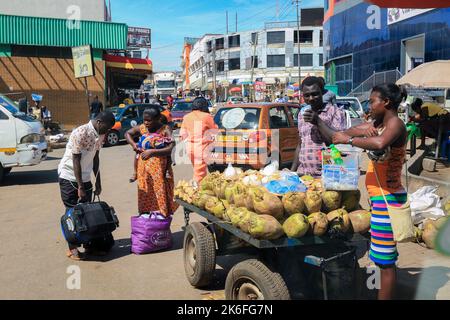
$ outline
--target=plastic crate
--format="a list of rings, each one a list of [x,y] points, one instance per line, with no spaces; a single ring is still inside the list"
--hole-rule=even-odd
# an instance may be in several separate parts
[[[342,148],[337,146],[341,153],[343,165],[339,165],[333,164],[329,150],[322,151],[322,179],[324,190],[347,191],[358,190],[358,185],[360,174],[359,161],[360,163],[360,151],[352,148]]]

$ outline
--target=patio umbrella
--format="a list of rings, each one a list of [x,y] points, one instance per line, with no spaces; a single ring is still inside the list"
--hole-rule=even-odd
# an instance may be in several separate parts
[[[239,87],[235,87],[233,88],[232,88],[228,91],[231,93],[235,93],[240,92],[243,90]]]
[[[450,74],[450,60],[437,60],[429,63],[425,63],[415,68],[397,81],[397,85],[408,85],[413,87],[426,88],[450,88],[450,78],[442,75],[446,75]]]
[[[450,1],[444,0],[406,0],[366,0],[366,1],[374,4],[380,7],[391,8],[444,8],[450,6]]]

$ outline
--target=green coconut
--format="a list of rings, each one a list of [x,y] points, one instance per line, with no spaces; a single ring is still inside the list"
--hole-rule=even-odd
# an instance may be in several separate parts
[[[351,224],[350,218],[348,212],[344,209],[337,209],[327,214],[327,218],[329,222],[329,226],[330,230],[333,230],[339,232],[344,232],[344,233],[349,231]]]
[[[324,213],[320,212],[316,212],[309,215],[307,218],[310,225],[310,233],[311,233],[316,236],[322,236],[327,232],[328,226],[328,222],[327,215]]]
[[[306,197],[306,193],[298,192],[289,192],[282,197],[282,201],[285,212],[287,215],[291,215],[297,213],[304,213],[306,209],[305,202]]]
[[[208,190],[204,190],[199,192],[194,196],[192,204],[197,207],[201,209],[205,209],[205,205],[207,200],[211,197],[214,197],[214,193],[212,191]]]
[[[238,223],[238,227],[244,232],[248,233],[251,225],[251,221],[253,217],[257,215],[257,214],[251,211],[247,210],[245,210],[241,217],[240,221]]]
[[[284,235],[283,229],[280,223],[273,216],[269,215],[253,215],[250,220],[250,224],[248,230],[249,234],[253,237],[257,239],[268,240],[274,240],[278,239]]]
[[[438,229],[435,224],[435,221],[429,219],[424,222],[424,228],[422,236],[423,241],[429,249],[434,249],[436,244],[436,238],[438,233]]]
[[[241,183],[236,183],[232,188],[232,194],[233,202],[236,207],[246,207],[246,203],[248,196],[247,187]]]
[[[354,191],[346,191],[342,192],[342,207],[346,209],[349,213],[350,212],[357,210],[360,206],[361,192],[358,190]]]
[[[322,193],[322,197],[323,207],[322,205],[323,211],[327,213],[337,209],[341,207],[341,203],[342,197],[341,193],[336,191],[326,191]]]
[[[223,213],[224,215],[226,209],[224,203],[219,199],[215,197],[211,197],[206,201],[205,206],[205,208],[207,211],[215,216],[220,219],[223,219]]]
[[[351,226],[354,233],[359,233],[363,234],[368,232],[370,230],[371,218],[371,213],[365,210],[358,210],[350,213],[349,212],[349,217],[351,222]]]
[[[449,200],[444,204],[443,208],[446,214],[449,215],[450,215],[450,200]]]
[[[301,238],[307,233],[310,226],[307,217],[302,214],[298,213],[292,215],[288,218],[286,220],[283,225],[283,229],[286,235],[290,238]]]
[[[306,210],[308,214],[309,214],[321,211],[322,203],[321,193],[317,191],[309,191],[309,189],[306,193],[305,202]]]

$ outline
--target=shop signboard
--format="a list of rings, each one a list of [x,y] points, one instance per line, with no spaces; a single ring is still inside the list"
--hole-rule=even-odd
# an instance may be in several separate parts
[[[261,81],[257,81],[255,84],[255,91],[258,92],[264,92],[266,89],[266,83]]]
[[[127,44],[128,48],[146,48],[150,49],[151,47],[151,29],[146,28],[132,27],[128,27],[128,33]]]
[[[387,20],[388,18],[387,24],[389,25],[394,24],[399,22],[410,18],[427,12],[431,10],[433,10],[433,8],[428,9],[424,9],[402,8],[388,8],[387,13]]]
[[[95,69],[93,66],[93,61],[92,48],[89,44],[84,46],[74,47],[72,49],[72,55],[73,59],[74,67],[75,78],[80,78],[92,76],[95,76]]]

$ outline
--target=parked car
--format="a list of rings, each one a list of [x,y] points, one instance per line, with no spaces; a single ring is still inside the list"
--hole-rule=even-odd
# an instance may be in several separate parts
[[[231,96],[229,97],[228,98],[226,104],[229,105],[239,104],[244,103],[244,101],[243,97],[239,96]]]
[[[346,109],[344,110],[348,110],[352,109],[354,111],[362,118],[364,117],[364,110],[358,98],[354,97],[338,97],[336,98],[338,106],[342,106]]]
[[[10,172],[13,167],[30,166],[36,165],[47,158],[47,144],[44,129],[41,123],[33,118],[19,111],[19,106],[5,96],[0,94],[0,183],[4,176]]]
[[[298,129],[298,113],[301,107],[299,104],[272,104],[267,103],[257,104],[243,104],[223,107],[218,109],[214,119],[219,128],[219,133],[217,134],[207,161],[211,170],[221,169],[229,163],[237,166],[250,167],[258,170],[268,164],[273,156],[283,166],[287,165],[292,163],[299,140]]]
[[[121,105],[107,109],[112,112],[116,118],[116,122],[114,126],[108,133],[106,139],[106,146],[113,146],[118,145],[120,141],[125,139],[125,133],[134,126],[139,125],[143,123],[143,112],[150,107],[154,106],[159,108],[161,112],[164,117],[163,121],[168,124],[173,125],[173,121],[171,113],[169,110],[159,105],[145,104],[136,104],[132,105]]]
[[[171,111],[172,113],[173,120],[174,124],[174,128],[180,128],[183,120],[184,116],[192,112],[193,104],[193,100],[191,99],[181,99],[176,101]],[[208,110],[211,106],[211,103],[212,102],[208,101]]]

